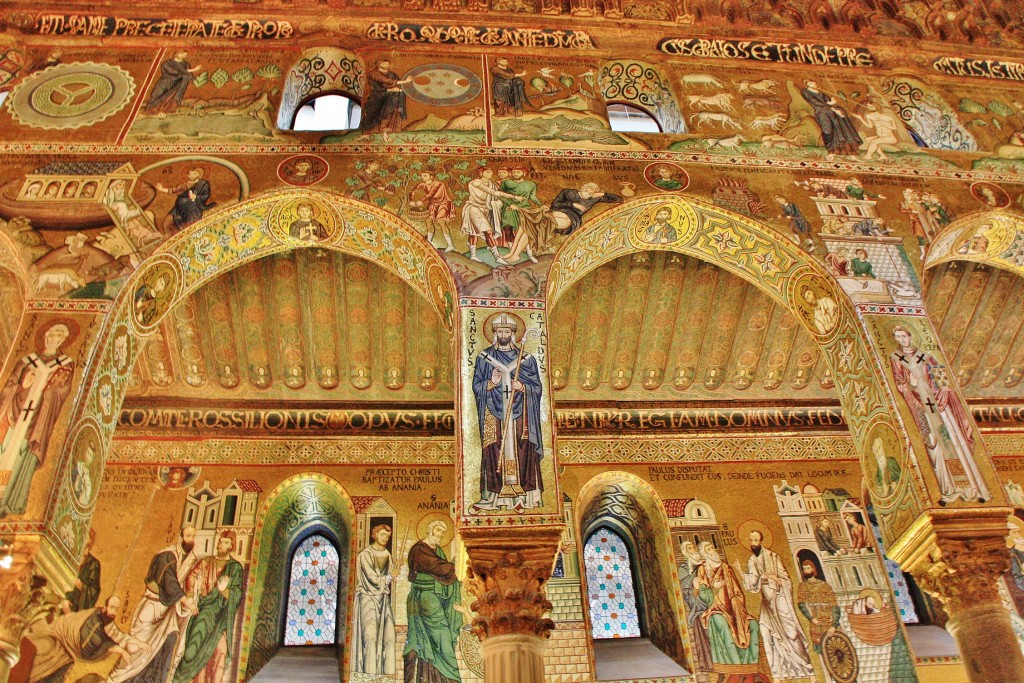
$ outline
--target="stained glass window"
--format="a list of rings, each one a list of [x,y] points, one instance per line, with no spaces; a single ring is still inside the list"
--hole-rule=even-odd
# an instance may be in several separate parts
[[[292,557],[284,645],[322,645],[335,643],[339,560],[338,551],[328,539],[320,535],[312,535],[304,540],[295,550]]]
[[[600,528],[589,537],[584,548],[584,562],[586,570],[592,632],[593,638],[598,639],[641,637],[636,597],[628,546],[621,536],[606,528]]]
[[[916,624],[920,623],[906,579],[899,565],[884,555],[885,547],[878,525],[872,517],[871,525],[878,547],[882,550],[884,562],[887,573],[902,620],[904,624]]]

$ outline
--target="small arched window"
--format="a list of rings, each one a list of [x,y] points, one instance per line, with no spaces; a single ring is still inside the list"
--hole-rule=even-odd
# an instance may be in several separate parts
[[[315,534],[308,537],[297,546],[292,554],[284,642],[285,646],[306,645],[328,645],[336,643],[336,631],[339,567],[339,553],[331,541],[323,535]]]
[[[586,570],[592,634],[595,639],[623,638],[641,637],[641,633],[635,585],[629,547],[624,539],[618,534],[606,527],[601,527],[592,533],[585,543],[584,552],[584,562]]]
[[[613,131],[620,132],[637,132],[658,133],[662,131],[658,121],[649,113],[638,106],[617,102],[607,104],[607,109],[610,125]]]
[[[296,131],[334,131],[358,129],[361,118],[361,106],[356,100],[348,96],[340,94],[323,94],[308,100],[302,104],[296,112],[292,129]]]

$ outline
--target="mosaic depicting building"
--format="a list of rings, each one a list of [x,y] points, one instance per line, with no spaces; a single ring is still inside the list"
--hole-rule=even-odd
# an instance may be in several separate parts
[[[116,3],[0,2],[0,683],[229,683],[336,680],[348,683],[812,683],[1017,683],[1024,680],[1024,36],[1024,8],[1003,0],[219,0],[187,6],[162,0]]]

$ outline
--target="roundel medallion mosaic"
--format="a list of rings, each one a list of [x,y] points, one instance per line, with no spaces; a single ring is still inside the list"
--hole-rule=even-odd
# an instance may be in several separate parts
[[[88,62],[57,65],[31,75],[15,89],[8,105],[13,117],[20,123],[34,128],[51,129],[73,129],[95,124],[119,112],[130,102],[135,90],[135,82],[128,72],[116,66]]]

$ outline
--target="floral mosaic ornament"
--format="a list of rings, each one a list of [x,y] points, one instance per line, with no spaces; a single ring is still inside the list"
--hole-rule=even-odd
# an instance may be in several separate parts
[[[335,643],[339,563],[339,553],[325,536],[313,535],[304,540],[295,550],[292,560],[285,632],[285,645],[328,645]]]
[[[607,528],[600,528],[591,535],[584,547],[584,562],[586,570],[592,634],[595,639],[630,638],[641,636],[636,598],[628,546],[622,537]]]

